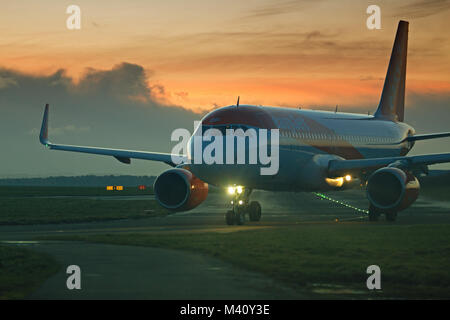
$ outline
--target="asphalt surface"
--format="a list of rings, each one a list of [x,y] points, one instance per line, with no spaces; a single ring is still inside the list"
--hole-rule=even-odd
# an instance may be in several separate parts
[[[191,212],[175,214],[165,217],[154,217],[146,219],[67,224],[16,226],[0,226],[0,241],[7,244],[23,246],[48,253],[55,257],[63,267],[59,273],[46,281],[43,286],[31,295],[30,299],[296,299],[303,298],[302,294],[294,291],[259,274],[246,271],[216,259],[197,254],[163,249],[56,241],[37,241],[36,238],[51,235],[72,235],[85,234],[211,232],[223,233],[277,227],[296,224],[322,222],[337,223],[351,221],[366,223],[367,217],[363,211],[369,206],[363,192],[357,191],[346,191],[337,193],[327,193],[328,199],[324,199],[315,194],[254,192],[251,199],[260,201],[263,212],[262,220],[258,222],[246,222],[244,226],[225,226],[224,216],[230,200],[219,194],[211,194],[203,204]],[[397,224],[434,223],[450,223],[450,204],[445,202],[437,202],[421,198],[412,207],[399,214]],[[82,274],[82,290],[68,290],[66,286],[67,275],[64,268],[73,264],[80,266]],[[134,200],[132,196],[127,200]]]
[[[201,255],[163,249],[73,242],[38,242],[28,245],[39,251],[50,253],[64,266],[63,270],[45,282],[43,286],[32,294],[28,299],[191,299],[195,300],[208,299],[222,299],[226,300],[237,299],[285,299],[302,298],[299,294],[272,281],[261,275],[241,270],[221,261]],[[81,272],[81,290],[68,290],[66,284],[69,274],[64,273],[68,265],[79,265]]]

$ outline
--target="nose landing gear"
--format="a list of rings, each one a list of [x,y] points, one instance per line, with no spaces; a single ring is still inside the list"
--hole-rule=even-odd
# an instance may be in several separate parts
[[[247,189],[243,187],[237,187],[235,188],[230,188],[228,192],[233,194],[232,209],[227,211],[225,216],[225,220],[228,225],[242,225],[246,221],[246,213],[250,221],[260,221],[261,217],[261,206],[258,201],[253,201],[249,202],[249,197],[253,189]]]

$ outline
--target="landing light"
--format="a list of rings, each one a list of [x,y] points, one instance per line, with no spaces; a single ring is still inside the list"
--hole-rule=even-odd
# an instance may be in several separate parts
[[[327,183],[329,185],[333,187],[342,187],[344,184],[344,182],[348,182],[352,181],[352,176],[350,175],[346,175],[342,177],[332,178],[325,178],[325,180]]]
[[[243,201],[241,200],[239,200],[239,205],[242,205],[243,203]]]
[[[338,177],[340,178],[325,178],[327,184],[333,187],[342,187],[342,186],[344,182],[344,178],[342,177]]]
[[[227,188],[228,194],[233,195],[237,193],[238,194],[242,194],[244,190],[244,187],[242,186],[230,186]]]

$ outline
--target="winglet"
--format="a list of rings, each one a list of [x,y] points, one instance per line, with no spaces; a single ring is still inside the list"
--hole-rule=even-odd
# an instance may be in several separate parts
[[[42,124],[39,137],[40,142],[44,145],[47,146],[49,145],[48,136],[48,120],[49,106],[47,103],[45,107],[44,114]]]

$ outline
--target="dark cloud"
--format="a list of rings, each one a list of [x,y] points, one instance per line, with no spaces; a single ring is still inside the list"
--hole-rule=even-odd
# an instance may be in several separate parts
[[[150,99],[151,92],[147,80],[147,76],[143,67],[135,64],[123,63],[113,67],[112,70],[103,71],[94,69],[88,69],[78,84],[75,89],[83,94],[93,94],[97,95],[99,91],[106,95],[116,97],[126,98],[130,96],[142,96]]]
[[[119,174],[156,174],[168,166],[146,161],[135,161],[129,166],[123,165],[111,157],[93,156],[64,152],[48,151],[39,144],[37,134],[39,130],[45,103],[50,103],[50,139],[60,143],[170,152],[174,144],[170,140],[170,134],[176,128],[186,128],[192,131],[193,121],[201,118],[201,116],[177,106],[163,104],[154,96],[166,93],[163,86],[151,84],[148,73],[141,66],[124,62],[108,70],[88,69],[76,84],[62,69],[50,75],[38,76],[25,74],[12,70],[0,68],[0,109],[2,117],[0,119],[0,148],[2,152],[2,165],[0,169],[0,176],[19,174],[40,175],[79,174]]]

